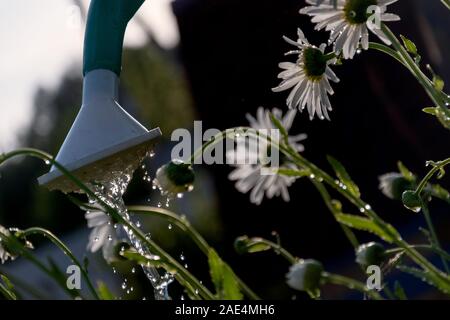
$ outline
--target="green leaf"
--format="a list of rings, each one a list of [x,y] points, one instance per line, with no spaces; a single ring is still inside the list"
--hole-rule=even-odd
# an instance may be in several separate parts
[[[234,274],[230,267],[219,257],[215,250],[209,249],[208,260],[210,271],[211,278],[216,290],[219,299],[224,300],[242,300],[243,296],[240,290],[239,284],[237,282]]]
[[[398,161],[397,165],[400,172],[405,179],[410,182],[414,182],[416,180],[416,176],[400,161]]]
[[[394,293],[396,297],[400,300],[408,300],[407,296],[406,295],[405,291],[401,285],[397,280],[394,285]]]
[[[97,289],[99,296],[101,300],[115,300],[115,296],[114,295],[109,289],[104,282],[100,281],[98,281],[97,285]]]
[[[417,47],[414,42],[413,42],[404,36],[402,35],[400,35],[401,38],[403,42],[404,46],[407,50],[407,51],[415,56],[419,55],[418,54]]]
[[[292,177],[302,177],[309,176],[310,174],[308,170],[295,170],[291,169],[281,168],[282,169],[278,169],[277,172],[280,176],[281,175]]]
[[[447,287],[443,284],[442,284],[441,280],[434,277],[432,273],[428,272],[426,272],[417,268],[404,266],[399,266],[396,268],[403,272],[410,274],[424,282],[425,282],[437,288],[443,292],[448,293]]]
[[[334,158],[330,156],[327,156],[328,161],[335,171],[337,176],[341,181],[353,195],[359,198],[360,196],[360,192],[358,187],[353,181],[345,168],[339,161]]]
[[[435,107],[427,107],[421,110],[424,111],[422,112],[435,116],[437,115],[437,108]]]
[[[4,284],[4,286],[0,281],[0,292],[6,299],[11,300],[17,300],[17,297],[14,291],[14,287],[10,280],[4,275],[0,273],[0,277]]]
[[[433,184],[429,187],[431,190],[431,195],[435,197],[448,202],[450,201],[450,193],[446,189],[441,186],[437,184]]]
[[[388,224],[387,225],[388,232],[385,231],[375,223],[375,222],[368,218],[353,215],[345,214],[337,214],[336,218],[338,222],[351,228],[368,232],[372,233],[376,235],[388,243],[392,243],[394,240],[394,238],[399,238],[399,235],[395,228]]]

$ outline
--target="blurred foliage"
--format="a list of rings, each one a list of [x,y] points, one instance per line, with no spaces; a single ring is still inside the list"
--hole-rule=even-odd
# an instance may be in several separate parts
[[[144,125],[155,126],[156,123],[161,129],[165,136],[169,136],[174,129],[191,127],[194,119],[193,104],[189,91],[188,84],[179,65],[174,64],[168,56],[160,54],[157,49],[150,46],[145,47],[136,49],[127,49],[124,53],[124,69],[121,76],[122,82],[128,93],[135,99],[136,103],[139,107],[139,113],[140,119],[143,119]]]

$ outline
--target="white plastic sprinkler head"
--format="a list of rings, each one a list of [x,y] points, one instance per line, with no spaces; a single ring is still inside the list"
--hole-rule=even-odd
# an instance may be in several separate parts
[[[161,136],[161,130],[157,128],[149,131],[123,109],[118,103],[118,90],[124,34],[127,24],[145,0],[91,0],[86,31],[84,53],[84,77],[82,106],[55,160],[63,166],[84,183],[104,183],[127,170],[134,171],[142,160],[152,149],[155,138]],[[38,179],[40,185],[45,185],[51,190],[59,190],[66,193],[82,191],[74,183],[53,166],[49,172]]]

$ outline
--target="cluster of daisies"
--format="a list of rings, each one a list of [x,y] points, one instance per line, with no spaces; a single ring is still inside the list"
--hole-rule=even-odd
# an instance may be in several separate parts
[[[297,41],[284,37],[285,41],[294,46],[295,50],[287,52],[286,56],[294,55],[298,59],[294,62],[283,62],[278,65],[282,70],[277,77],[282,80],[278,86],[272,89],[275,93],[290,90],[287,100],[289,110],[283,118],[280,110],[274,109],[273,114],[283,125],[288,132],[291,127],[293,118],[297,110],[301,112],[306,108],[312,121],[316,116],[322,120],[330,120],[329,113],[332,109],[329,96],[334,94],[330,81],[338,84],[339,79],[330,66],[337,64],[338,59],[353,59],[356,53],[369,48],[369,30],[389,46],[391,43],[381,29],[381,23],[387,21],[396,21],[400,20],[399,16],[386,12],[387,6],[399,0],[337,0],[335,4],[330,1],[306,0],[307,6],[300,10],[300,14],[311,16],[316,30],[325,30],[330,32],[328,44],[314,45],[309,42],[301,29],[297,29]],[[259,164],[250,165],[242,164],[236,166],[229,176],[230,180],[236,181],[235,185],[238,191],[245,193],[250,192],[251,203],[260,204],[265,195],[268,199],[280,195],[285,201],[289,201],[288,187],[294,182],[296,178],[278,175],[262,175],[263,165]],[[274,125],[270,119],[271,111],[260,108],[257,112],[257,118],[247,115],[251,126],[255,129],[273,129]],[[303,151],[303,146],[298,142],[306,138],[305,134],[288,138],[289,143],[294,150]],[[227,157],[239,157],[239,153],[246,154],[255,148],[244,149],[239,147],[234,150],[229,151]],[[290,168],[294,165],[286,160],[280,164],[280,168]],[[332,48],[331,52],[326,52],[328,45]]]
[[[337,0],[335,5],[315,0],[305,0],[310,5],[300,10],[301,13],[312,17],[311,21],[316,24],[315,29],[329,31],[330,35],[328,43],[332,47],[332,51],[325,53],[328,44],[322,44],[318,47],[309,43],[303,32],[299,29],[297,42],[285,37],[283,38],[297,49],[289,52],[285,55],[297,55],[297,62],[282,62],[279,66],[283,71],[277,76],[283,81],[273,91],[277,92],[291,90],[286,102],[290,109],[298,108],[302,112],[306,107],[311,120],[317,115],[321,120],[330,119],[328,113],[332,108],[328,95],[333,95],[334,92],[329,81],[337,83],[339,79],[333,71],[330,66],[336,63],[338,57],[345,59],[353,59],[358,50],[367,50],[369,46],[369,30],[379,37],[379,38],[388,45],[392,44],[381,29],[381,23],[387,21],[398,21],[401,17],[386,12],[387,6],[399,0]]]

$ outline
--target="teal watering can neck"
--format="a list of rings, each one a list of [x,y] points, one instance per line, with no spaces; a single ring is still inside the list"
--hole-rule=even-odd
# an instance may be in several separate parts
[[[83,74],[85,75],[91,71],[99,69],[103,69],[110,70],[120,77],[123,46],[125,31],[128,23],[138,10],[145,0],[92,0],[89,9],[84,46],[84,53]]]

